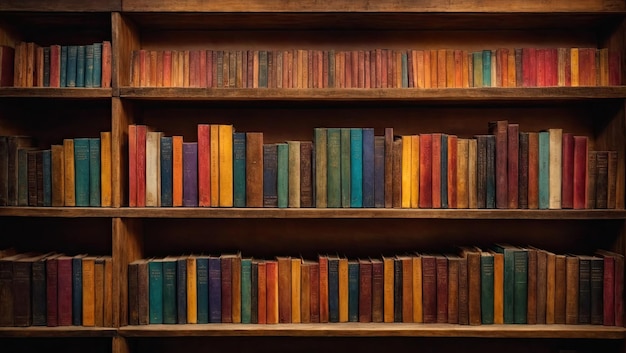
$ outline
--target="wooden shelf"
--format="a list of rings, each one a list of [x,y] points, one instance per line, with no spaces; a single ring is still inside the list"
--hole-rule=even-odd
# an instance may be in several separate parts
[[[371,101],[437,102],[474,102],[529,101],[546,102],[621,99],[626,98],[626,86],[610,86],[608,87],[554,87],[512,88],[457,88],[435,89],[400,89],[396,88],[382,89],[329,88],[325,89],[225,88],[184,88],[124,87],[120,88],[120,97],[129,99],[152,100],[172,100],[219,101]]]
[[[29,88],[13,87],[2,87],[0,90],[0,97],[27,98],[57,98],[68,99],[110,99],[112,96],[112,88],[60,88],[38,87]]]
[[[272,337],[285,336],[310,336],[379,337],[465,337],[488,338],[580,338],[603,339],[624,339],[625,329],[621,327],[614,327],[587,325],[493,325],[471,326],[444,324],[369,323],[334,323],[332,324],[279,324],[273,325],[239,324],[176,325],[159,325],[129,326],[121,327],[118,332],[120,336],[131,337],[178,337],[201,336],[268,336]]]
[[[503,220],[507,219],[548,220],[607,220],[626,219],[626,210],[552,210],[492,209],[399,209],[317,208],[205,208],[197,207],[189,208],[185,207],[161,208],[110,208],[88,207],[1,207],[0,212],[0,217],[50,217],[73,218],[110,218],[114,217],[127,218],[251,218],[294,219],[312,218],[327,219],[368,219],[372,218],[385,219],[486,219]]]
[[[0,327],[0,337],[28,337],[32,338],[37,337],[112,337],[117,335],[117,328],[101,327],[66,326],[54,327],[30,326],[32,327]]]
[[[244,1],[222,0],[207,1],[199,0],[184,0],[175,2],[164,0],[123,0],[122,11],[141,11],[150,12],[161,11],[184,12],[192,11],[239,12],[409,12],[413,11],[426,12],[556,12],[603,12],[622,11],[626,9],[625,2],[618,0],[571,0],[541,1],[515,0],[504,2],[487,2],[476,0],[467,1],[457,0],[442,2],[438,0],[404,1],[391,0],[369,1],[339,0],[305,0],[294,2],[275,0],[258,0]]]
[[[45,11],[50,12],[63,12],[68,11],[91,12],[100,12],[121,11],[121,0],[104,0],[94,1],[74,0],[52,1],[30,0],[4,0],[0,2],[0,11],[26,11],[41,12]]]

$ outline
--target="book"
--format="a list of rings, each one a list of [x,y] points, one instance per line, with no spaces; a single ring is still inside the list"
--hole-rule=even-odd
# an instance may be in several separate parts
[[[198,207],[198,190],[197,186],[198,180],[197,168],[198,158],[197,159],[198,146],[197,142],[183,142],[183,183],[183,206],[188,207]]]
[[[264,189],[264,155],[263,134],[259,132],[246,132],[246,153],[245,163],[246,178],[245,185],[246,207],[263,207]]]
[[[73,153],[74,157],[75,173],[75,196],[76,206],[90,206],[90,140],[87,138],[74,138],[74,149]]]
[[[246,182],[247,178],[246,171],[246,133],[240,132],[234,132],[232,140],[233,156],[233,207],[245,207],[247,199],[246,194]]]

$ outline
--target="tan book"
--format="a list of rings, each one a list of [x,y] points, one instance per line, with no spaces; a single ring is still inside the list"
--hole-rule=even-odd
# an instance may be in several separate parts
[[[281,256],[276,258],[278,265],[278,323],[290,323],[292,318],[291,309],[292,311],[291,300],[291,285],[292,281],[291,270],[291,258],[286,256]],[[270,323],[270,313],[269,315],[270,308],[268,304],[268,323]],[[268,292],[268,300],[270,300],[269,291]],[[268,286],[270,283],[269,278],[268,280]]]
[[[161,183],[160,172],[160,137],[162,136],[162,132],[148,131],[146,137],[146,207],[160,207],[160,187]]]
[[[288,141],[288,179],[288,207],[293,208],[300,208],[300,200],[301,192],[300,194],[301,185],[300,174],[301,170],[300,165],[301,161],[300,154],[300,141]]]
[[[383,281],[384,285],[383,290],[383,322],[389,323],[394,322],[394,261],[393,257],[383,257]]]
[[[95,292],[95,264],[96,256],[87,256],[82,259],[82,326],[91,326],[91,327],[96,325]]]
[[[561,185],[562,181],[562,128],[553,128],[548,129],[549,135],[549,209],[561,209],[561,195],[562,189]]]
[[[74,151],[74,143],[73,139],[63,139],[64,155],[64,202],[65,206],[76,206],[75,197],[75,174]]]
[[[302,258],[292,258],[291,261],[291,323],[298,323],[302,322],[301,317],[301,297],[302,293],[301,289],[302,263]]]

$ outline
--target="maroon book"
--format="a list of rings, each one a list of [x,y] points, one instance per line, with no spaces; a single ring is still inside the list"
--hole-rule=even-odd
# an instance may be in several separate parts
[[[359,322],[372,322],[372,262],[368,260],[361,259],[359,262]]]
[[[51,257],[45,261],[46,267],[46,311],[47,309],[46,322],[47,326],[58,326],[58,309],[57,305],[58,299],[58,257]]]
[[[515,124],[508,124],[507,133],[507,143],[508,147],[507,154],[507,167],[508,173],[507,177],[508,183],[508,208],[515,209],[519,207],[519,164],[520,160],[519,155],[520,155],[519,132],[519,124],[515,123]]]
[[[437,306],[436,315],[436,323],[448,323],[448,261],[446,257],[441,255],[437,255],[436,257],[436,303],[437,301],[436,308]]]
[[[536,77],[537,77],[536,70],[537,72],[536,59],[536,48],[522,48],[522,76],[523,74],[522,83],[522,87],[533,87],[537,85]]]
[[[562,179],[561,204],[561,208],[565,209],[569,209],[573,208],[574,188],[573,182],[574,178],[574,162],[575,148],[574,137],[572,133],[562,133]]]
[[[420,149],[419,164],[420,162],[419,171],[419,208],[429,208],[433,207],[432,188],[432,134],[420,134]]]
[[[372,309],[371,307],[372,321],[375,322],[383,322],[383,308],[384,286],[384,281],[383,264],[382,260],[378,259],[370,259],[372,266]]]
[[[319,323],[320,321],[320,281],[319,283],[320,275],[320,266],[318,262],[310,264],[310,289],[311,293],[310,300],[310,322],[315,323]]]
[[[495,177],[496,199],[496,208],[502,209],[508,207],[508,162],[507,158],[508,150],[508,120],[500,120],[498,121],[493,121],[488,123],[489,133],[495,135]]]
[[[438,293],[437,289],[437,268],[435,255],[422,255],[422,289],[423,295],[422,299],[423,305],[423,323],[437,323],[437,297]]]

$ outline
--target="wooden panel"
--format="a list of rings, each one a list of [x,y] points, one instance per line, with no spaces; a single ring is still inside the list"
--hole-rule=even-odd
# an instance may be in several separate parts
[[[30,88],[14,87],[2,87],[0,90],[0,97],[11,97],[15,98],[19,97],[30,98],[45,98],[68,99],[103,99],[110,99],[112,92],[111,88],[66,88],[34,87]]]
[[[128,325],[128,264],[133,261],[143,257],[143,251],[141,223],[136,220],[115,218],[114,217],[112,230],[113,246],[114,280],[114,306],[117,310],[114,311],[114,321],[113,326],[118,327]],[[125,342],[119,342],[115,345],[122,345],[118,348],[123,348]],[[123,352],[113,352],[117,353]]]
[[[114,328],[96,327],[72,326],[47,327],[35,326],[29,327],[0,327],[0,337],[17,337],[32,338],[55,337],[112,337],[116,335],[118,331]]]
[[[115,97],[112,101],[112,159],[112,179],[113,192],[112,207],[120,207],[127,204],[128,158],[128,126],[133,120],[132,109],[132,104]]]
[[[199,11],[234,12],[359,12],[409,12],[413,11],[434,12],[585,12],[620,11],[625,9],[624,1],[614,0],[551,0],[545,1],[531,0],[511,0],[504,3],[475,0],[452,0],[443,2],[436,0],[381,0],[373,2],[367,1],[339,0],[303,0],[297,1],[263,0],[244,1],[238,0],[218,0],[214,1],[188,0],[169,1],[165,0],[122,0],[122,9],[126,11]]]
[[[113,46],[113,71],[112,85],[114,89],[114,95],[119,95],[118,88],[122,86],[126,86],[130,84],[131,66],[131,57],[132,51],[140,48],[139,43],[138,33],[133,23],[133,21],[123,16],[119,13],[112,13]]]
[[[0,207],[0,216],[5,217],[43,217],[66,218],[109,218],[119,216],[120,212],[117,210],[112,208],[90,207]]]
[[[98,353],[111,353],[111,337],[116,331],[107,328],[110,332],[105,336],[95,337],[83,336],[63,337],[63,335],[42,337],[31,337],[22,335],[22,331],[28,332],[29,328],[20,328],[16,330],[16,337],[0,338],[0,344],[5,352],[40,352],[48,350],[56,352],[79,353],[85,352]],[[97,332],[97,329],[91,328],[91,330],[84,330],[86,331]],[[77,327],[76,331],[81,330]]]
[[[5,11],[32,11],[36,12],[45,11],[49,12],[76,11],[86,12],[109,11],[117,11],[121,10],[121,0],[100,0],[96,1],[74,0],[40,1],[41,0],[3,0],[0,4],[0,10]]]

